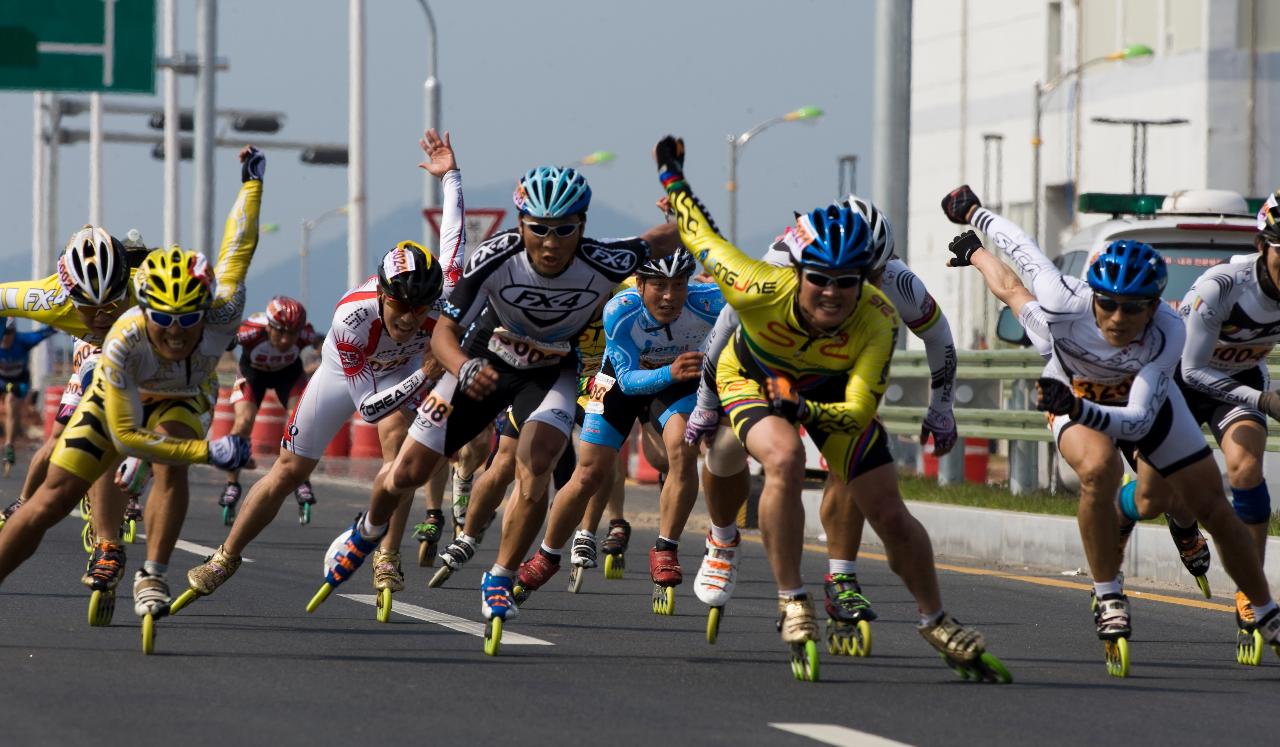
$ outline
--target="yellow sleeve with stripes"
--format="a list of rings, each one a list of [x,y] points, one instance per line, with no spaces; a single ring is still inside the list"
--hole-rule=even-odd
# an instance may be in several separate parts
[[[258,242],[258,229],[262,184],[261,180],[251,180],[243,184],[225,223],[223,240],[214,270],[217,283],[217,296],[214,301],[214,308],[219,308],[233,301],[243,286],[247,272]]]
[[[55,274],[39,280],[18,281],[0,284],[0,316],[25,318],[48,325],[77,337],[84,337],[90,331],[81,319]]]
[[[716,232],[690,192],[682,189],[669,195],[672,209],[675,213],[681,241],[713,276],[728,303],[739,311],[774,302],[781,289],[794,280],[794,272],[789,268],[777,267],[760,260],[752,258],[724,239]]]

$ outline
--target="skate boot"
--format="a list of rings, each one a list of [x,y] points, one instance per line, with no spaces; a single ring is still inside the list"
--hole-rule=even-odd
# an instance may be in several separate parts
[[[999,659],[985,649],[985,640],[981,633],[975,629],[964,625],[946,612],[936,624],[918,626],[917,630],[926,641],[937,650],[949,667],[963,679],[975,681],[1009,683],[1013,680],[1011,674]]]
[[[376,536],[364,536],[360,531],[366,514],[360,513],[351,526],[332,541],[326,553],[325,562],[326,572],[324,582],[307,606],[307,612],[311,613],[323,603],[335,588],[350,578],[363,563],[366,557],[376,549],[386,532],[387,526]]]
[[[487,572],[483,575],[481,584],[482,600],[482,614],[487,621],[484,639],[484,651],[487,655],[496,656],[500,648],[502,630],[505,620],[515,618],[520,612],[513,599],[513,586],[516,580],[508,576],[496,576]]]
[[[1127,598],[1123,593],[1118,594],[1112,593],[1098,597],[1094,615],[1098,638],[1103,641],[1107,668],[1108,673],[1115,677],[1126,677],[1129,672],[1129,648],[1128,641],[1132,633]]]
[[[817,643],[818,631],[813,606],[807,595],[788,598],[779,598],[777,627],[783,642],[789,645],[791,669],[795,679],[803,681],[817,681],[819,677],[819,663]]]
[[[164,574],[151,575],[144,570],[138,570],[134,578],[134,592],[135,613],[142,618],[142,647],[144,655],[154,653],[155,637],[155,621],[169,613],[170,603],[170,590]]]
[[[92,591],[88,611],[88,621],[91,626],[105,626],[110,625],[114,611],[116,588],[123,575],[126,562],[125,548],[120,544],[107,540],[102,540],[95,545],[81,582]]]
[[[650,549],[649,557],[651,578],[654,584],[652,602],[652,606],[654,614],[667,615],[674,615],[674,587],[682,583],[682,572],[676,550],[658,550],[654,547]]]
[[[6,445],[4,450],[3,467],[4,476],[7,478],[10,474],[16,460],[15,450],[13,445],[9,444]]]
[[[475,555],[478,543],[467,535],[461,534],[439,555],[442,564],[441,567],[432,578],[428,584],[429,589],[441,586],[454,572],[458,570]]]
[[[379,549],[373,552],[373,585],[377,593],[377,620],[384,623],[388,621],[392,606],[392,594],[404,589],[404,577],[401,567],[401,560],[399,551],[386,551]]]
[[[198,598],[211,594],[231,577],[241,565],[242,557],[229,555],[221,545],[212,556],[207,557],[202,564],[189,570],[187,574],[189,588],[180,595],[170,607],[169,614],[175,614]]]
[[[418,553],[418,562],[420,567],[433,567],[439,542],[442,535],[444,524],[444,517],[442,511],[435,509],[428,509],[424,521],[414,526],[414,538],[419,542]]]
[[[23,504],[23,499],[19,498],[11,503],[0,512],[0,529],[9,519]]]
[[[586,569],[597,567],[597,548],[595,535],[584,530],[579,530],[575,533],[571,553],[571,570],[568,591],[572,593],[578,593],[581,589]]]
[[[473,477],[461,478],[455,469],[452,476],[453,486],[453,494],[451,512],[453,519],[453,535],[455,539],[463,533],[473,480]]]
[[[123,541],[127,544],[132,544],[136,542],[138,525],[142,520],[143,510],[136,495],[130,495],[127,499],[122,527],[122,533]]]
[[[1196,524],[1188,528],[1178,527],[1172,517],[1166,512],[1165,516],[1169,530],[1184,566],[1192,576],[1205,598],[1211,598],[1211,590],[1207,576],[1211,561],[1211,555],[1208,543]]]
[[[710,607],[706,633],[708,644],[714,644],[718,636],[718,629],[726,606],[732,595],[736,580],[739,553],[740,535],[736,534],[732,543],[722,544],[715,540],[709,532],[705,540],[705,552],[695,579],[695,594],[699,600]]]
[[[224,526],[231,526],[234,522],[236,514],[238,503],[242,495],[242,490],[241,485],[237,482],[231,482],[226,484],[223,492],[219,499],[219,504],[222,508],[222,515]]]
[[[513,602],[519,608],[531,595],[535,591],[545,584],[560,569],[560,560],[558,556],[554,557],[539,548],[529,560],[521,564],[512,593]]]
[[[1254,610],[1247,597],[1243,592],[1237,590],[1235,594],[1236,616],[1238,630],[1236,660],[1240,664],[1251,666],[1258,666],[1261,661],[1263,641],[1261,633],[1257,628],[1257,622]]]
[[[613,580],[622,579],[625,571],[625,553],[627,549],[631,532],[630,524],[625,519],[614,519],[609,521],[609,528],[601,546],[601,551],[605,554],[604,563],[604,578]]]
[[[299,514],[299,525],[306,525],[310,523],[312,515],[312,508],[316,503],[316,499],[311,485],[309,480],[304,480],[295,491],[295,496],[298,504]]]
[[[1262,641],[1269,643],[1274,653],[1280,658],[1280,609],[1272,609],[1257,621],[1255,631],[1261,634]],[[1260,642],[1258,648],[1262,648]],[[1259,660],[1261,655],[1258,653]]]
[[[828,616],[826,631],[827,648],[829,653],[866,657],[871,653],[871,631],[869,623],[878,617],[863,594],[855,574],[835,573],[826,575],[824,582],[825,605]]]

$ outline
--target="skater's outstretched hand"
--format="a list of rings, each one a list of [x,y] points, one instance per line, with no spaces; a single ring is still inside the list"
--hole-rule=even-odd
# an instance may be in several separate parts
[[[418,166],[438,178],[443,177],[447,172],[458,168],[454,152],[451,146],[449,132],[445,131],[442,138],[434,129],[428,129],[420,140],[419,144],[427,159]]]

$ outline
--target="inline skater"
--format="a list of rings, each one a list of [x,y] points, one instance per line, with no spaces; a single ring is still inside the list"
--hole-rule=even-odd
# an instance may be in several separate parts
[[[204,563],[187,571],[189,588],[173,604],[176,611],[219,588],[241,565],[243,552],[276,516],[285,499],[313,472],[331,439],[355,411],[366,421],[376,423],[386,469],[403,439],[414,406],[437,371],[437,363],[426,354],[436,323],[431,311],[444,286],[441,265],[417,243],[403,240],[383,256],[376,275],[349,291],[337,305],[322,349],[321,366],[311,377],[286,426],[279,457],[266,475],[252,486],[224,542]],[[453,205],[442,222],[441,246],[448,246],[462,228],[462,182],[447,131],[442,138],[429,129],[419,143],[428,159],[419,166],[442,180],[446,205]],[[404,586],[399,561],[388,549],[387,568],[374,578],[379,587],[378,619],[385,621],[390,612],[390,595]],[[409,498],[420,483],[398,494],[398,498]],[[407,520],[407,505],[399,515]]]
[[[230,403],[234,406],[235,418],[231,431],[246,440],[250,439],[255,418],[268,389],[274,391],[278,400],[287,411],[292,411],[296,401],[293,392],[306,379],[301,360],[301,348],[321,349],[325,335],[318,334],[307,320],[305,308],[296,300],[286,296],[275,296],[268,302],[265,312],[252,314],[240,327],[235,342],[242,349],[238,365],[240,376],[233,385]],[[224,524],[230,525],[242,492],[237,472],[227,473],[227,484],[219,501],[223,509]],[[311,507],[316,502],[309,480],[303,480],[296,491],[302,523],[309,523]]]
[[[654,583],[653,610],[659,614],[674,614],[674,588],[683,580],[677,552],[679,539],[697,496],[697,449],[683,442],[687,414],[694,408],[704,343],[725,301],[714,284],[688,284],[696,263],[683,247],[668,257],[647,260],[636,270],[637,288],[620,293],[606,304],[603,317],[606,342],[604,361],[594,379],[580,438],[579,463],[568,485],[557,494],[542,546],[520,569],[518,577],[519,589],[528,593],[541,587],[559,569],[561,552],[572,537],[577,548],[579,539],[571,536],[593,495],[598,492],[607,475],[616,469],[618,452],[638,417],[660,433],[669,470],[661,491],[659,536],[650,553],[650,574]],[[525,594],[517,593],[517,603]]]
[[[683,176],[684,142],[668,135],[654,148],[660,178],[677,217],[681,240],[714,276],[729,303],[740,313],[741,326],[721,355],[716,372],[722,405],[738,438],[764,469],[765,481],[759,510],[765,545],[779,591],[779,633],[792,650],[792,670],[797,679],[818,679],[817,624],[800,572],[803,537],[802,481],[805,454],[796,426],[802,424],[824,454],[836,480],[852,483],[849,490],[886,546],[893,567],[916,600],[921,613],[918,630],[958,673],[1008,682],[1008,671],[986,650],[982,634],[958,622],[942,608],[928,534],[902,503],[884,429],[874,417],[879,396],[885,388],[899,318],[887,297],[864,281],[872,261],[872,230],[857,211],[832,205],[799,216],[790,249],[794,270],[751,259],[720,237]]]
[[[11,319],[6,325],[0,339],[0,389],[3,389],[5,406],[3,470],[4,476],[8,477],[15,461],[15,440],[25,418],[26,397],[30,388],[30,372],[28,366],[30,351],[37,345],[58,331],[50,326],[31,332],[18,332],[16,322]]]
[[[1128,639],[1132,633],[1128,604],[1119,575],[1120,522],[1114,504],[1122,472],[1119,447],[1136,451],[1139,492],[1145,483],[1161,478],[1213,536],[1225,569],[1246,594],[1258,613],[1258,628],[1266,641],[1280,641],[1280,611],[1270,596],[1266,579],[1245,527],[1225,503],[1219,473],[1203,437],[1178,388],[1170,385],[1185,343],[1185,325],[1160,299],[1168,276],[1164,261],[1148,244],[1126,240],[1113,241],[1089,266],[1086,282],[1064,276],[1019,227],[984,208],[966,184],[949,193],[942,201],[943,212],[954,224],[968,224],[988,235],[1028,282],[1046,317],[1054,351],[1038,384],[1038,408],[1049,413],[1060,453],[1082,479],[1078,519],[1086,556],[1094,581],[1096,628],[1105,648],[1108,671],[1115,676],[1127,676],[1129,665]]]
[[[328,574],[308,609],[316,608],[338,584],[346,581],[385,532],[399,493],[426,480],[436,469],[509,406],[521,428],[516,457],[516,489],[507,509],[498,561],[482,579],[482,613],[490,620],[485,641],[486,653],[497,654],[503,619],[516,616],[511,597],[516,569],[542,522],[551,472],[566,445],[572,428],[578,361],[572,342],[598,312],[607,293],[651,254],[668,255],[675,247],[674,230],[662,224],[640,238],[605,242],[582,237],[591,194],[585,179],[573,168],[537,167],[520,178],[513,198],[519,213],[519,226],[486,240],[467,257],[466,267],[441,317],[432,340],[432,350],[448,372],[424,401],[392,469],[382,471],[376,481],[368,510],[332,544],[326,558]],[[467,517],[468,531],[479,518],[474,493]],[[458,539],[476,541],[466,533]]]
[[[225,470],[240,468],[249,460],[249,442],[230,434],[211,443],[203,439],[209,410],[208,382],[241,321],[245,294],[244,279],[257,245],[259,209],[266,158],[257,148],[247,147],[240,152],[242,187],[228,218],[217,264],[211,268],[202,254],[177,248],[159,249],[148,254],[133,279],[138,308],[127,311],[111,326],[89,389],[55,447],[46,480],[0,536],[0,579],[6,576],[35,551],[44,532],[62,519],[91,483],[114,468],[123,452],[148,459],[153,464],[157,487],[147,504],[148,558],[134,578],[134,610],[143,620],[143,651],[149,654],[154,649],[155,620],[168,612],[170,601],[166,570],[188,503],[187,469],[191,463],[208,463]],[[93,589],[88,617],[97,624],[108,624],[114,607],[114,584],[122,570],[125,555],[122,546],[100,538],[84,580]],[[118,524],[122,516],[107,517]]]

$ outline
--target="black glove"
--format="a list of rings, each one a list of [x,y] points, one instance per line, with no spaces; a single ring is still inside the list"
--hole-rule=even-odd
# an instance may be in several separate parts
[[[1056,416],[1068,415],[1074,417],[1078,416],[1079,406],[1079,401],[1068,385],[1056,379],[1041,376],[1037,381],[1038,398],[1037,403],[1037,410],[1048,412]]]
[[[804,397],[795,390],[794,383],[788,378],[772,376],[766,380],[766,394],[771,408],[775,413],[793,423],[805,423],[809,419],[810,409]]]
[[[967,184],[957,188],[944,197],[941,203],[942,210],[950,221],[958,225],[967,225],[969,212],[973,207],[981,207],[981,203],[977,196]]]
[[[965,267],[971,265],[971,258],[974,252],[983,247],[981,240],[973,230],[969,230],[952,239],[947,248],[956,256],[948,261],[949,267]]]
[[[248,146],[245,150],[242,160],[242,182],[246,182],[254,180],[262,181],[265,174],[266,162],[265,154],[259,149],[253,146]]]

